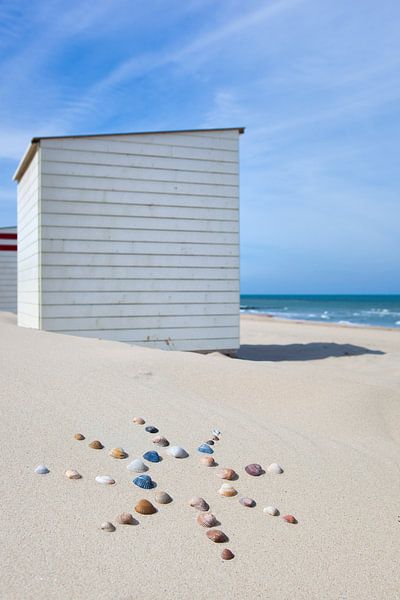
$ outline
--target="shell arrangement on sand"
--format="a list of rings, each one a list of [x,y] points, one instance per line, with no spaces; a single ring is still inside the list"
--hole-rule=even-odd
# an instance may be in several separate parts
[[[281,474],[284,472],[282,466],[277,463],[272,463],[272,464],[268,466],[267,471],[270,473],[277,474]]]
[[[79,479],[82,477],[78,471],[69,469],[67,471],[66,469],[65,476],[69,479]]]
[[[212,454],[214,452],[213,450],[208,444],[204,443],[198,447],[198,451],[202,453]]]
[[[117,523],[121,524],[132,525],[136,522],[131,513],[124,512],[120,514],[116,517],[116,519]]]
[[[110,522],[103,522],[101,525],[101,529],[104,531],[110,532],[114,532],[115,530],[115,526]]]
[[[227,480],[233,480],[237,478],[237,474],[236,473],[233,469],[229,468],[225,468],[218,472],[217,475],[219,478]]]
[[[169,446],[169,442],[165,437],[161,436],[155,436],[152,441],[153,443],[158,445],[161,447],[165,447]]]
[[[245,467],[245,471],[250,475],[255,476],[259,476],[264,473],[263,472],[262,466],[256,463],[251,463],[253,464],[250,464]]]
[[[146,515],[153,514],[157,512],[157,510],[148,500],[144,499],[142,499],[137,503],[135,507],[135,511],[141,514]]]
[[[106,475],[100,475],[95,477],[95,481],[100,484],[107,485],[112,485],[116,483],[114,479],[110,476]]]
[[[161,461],[162,459],[160,455],[155,451],[148,451],[143,454],[143,458],[148,461],[153,463],[157,463]]]
[[[85,439],[85,435],[84,437],[83,434],[79,433],[77,433],[74,435],[74,439],[81,441]]]
[[[210,456],[204,456],[200,458],[201,465],[202,464],[203,464],[209,467],[212,467],[216,465],[214,458]]]
[[[145,420],[143,418],[139,417],[134,417],[133,419],[133,423],[139,425],[143,425],[145,424]]]
[[[263,513],[272,516],[277,516],[279,515],[279,511],[276,507],[272,506],[268,506],[263,509]]]
[[[155,494],[155,501],[160,504],[168,504],[172,502],[172,498],[167,492],[163,491],[160,491]]]
[[[253,507],[257,504],[256,503],[253,499],[249,498],[240,498],[239,500],[240,504],[241,504],[246,507]]]
[[[159,429],[154,426],[146,426],[145,430],[149,433],[156,434],[154,433],[158,433]]]
[[[282,518],[288,523],[293,524],[297,524],[298,522],[296,518],[292,515],[284,515]]]
[[[221,531],[219,530],[214,529],[207,531],[206,536],[212,541],[216,543],[223,543],[227,541],[228,541],[228,539],[226,535]]]
[[[148,475],[140,475],[134,479],[133,483],[137,486],[144,489],[152,489],[155,485],[150,476]]]
[[[148,470],[148,466],[140,459],[138,458],[136,459],[135,459],[127,465],[127,469],[132,472],[142,473]]]
[[[167,451],[170,455],[176,458],[185,458],[189,456],[186,450],[183,448],[179,446],[171,446]]]
[[[219,490],[218,491],[218,492],[221,496],[230,497],[237,495],[237,490],[229,484],[223,484]]]
[[[48,468],[44,465],[38,465],[34,470],[35,473],[38,474],[47,474],[50,472]]]
[[[222,552],[221,555],[222,560],[230,560],[234,558],[234,555],[230,549],[225,548]]]
[[[197,523],[203,527],[208,528],[214,527],[217,523],[217,519],[216,518],[213,514],[208,512],[204,512],[204,513],[199,514],[196,519]]]
[[[89,444],[89,448],[90,447],[94,449],[103,449],[104,447],[102,443],[98,440],[94,440]]]
[[[110,456],[116,459],[124,459],[128,457],[128,455],[124,450],[123,448],[117,447],[115,448],[113,448],[109,453]]]
[[[194,497],[189,501],[189,505],[197,510],[205,512],[209,510],[209,506],[208,504],[203,498],[199,497]]]

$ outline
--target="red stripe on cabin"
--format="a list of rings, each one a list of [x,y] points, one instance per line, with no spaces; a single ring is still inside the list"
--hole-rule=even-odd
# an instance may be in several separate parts
[[[0,233],[0,239],[17,239],[17,233]]]
[[[17,251],[17,245],[0,245],[0,251]]]

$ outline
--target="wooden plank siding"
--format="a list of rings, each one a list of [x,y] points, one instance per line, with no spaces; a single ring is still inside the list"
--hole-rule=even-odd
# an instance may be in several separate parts
[[[17,309],[17,252],[16,248],[17,244],[17,227],[0,227],[0,311],[4,311],[16,313]]]

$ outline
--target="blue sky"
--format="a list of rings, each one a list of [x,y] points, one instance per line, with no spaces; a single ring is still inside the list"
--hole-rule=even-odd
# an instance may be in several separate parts
[[[246,134],[241,137],[241,276],[243,293],[400,293],[400,171],[399,167],[400,107],[400,3],[396,0],[335,0],[241,0],[157,0],[37,1],[0,0],[0,226],[16,223],[16,189],[10,178],[32,136],[83,133],[212,127],[247,126]]]

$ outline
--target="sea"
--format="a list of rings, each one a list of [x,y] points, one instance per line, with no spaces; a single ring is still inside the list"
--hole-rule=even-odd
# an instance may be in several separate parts
[[[241,312],[253,314],[263,314],[284,319],[314,321],[362,326],[377,326],[391,328],[400,328],[400,295],[241,295]]]

